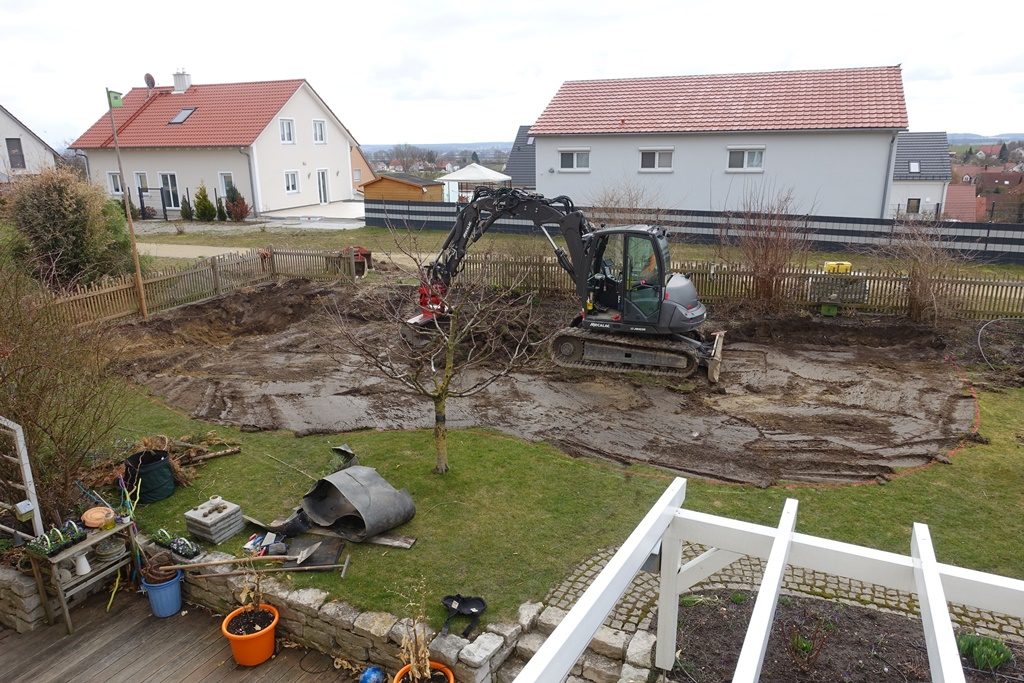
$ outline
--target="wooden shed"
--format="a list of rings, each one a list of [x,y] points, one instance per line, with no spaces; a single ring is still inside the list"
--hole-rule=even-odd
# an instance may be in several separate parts
[[[442,194],[443,184],[437,181],[402,173],[395,174],[385,174],[363,186],[364,199],[371,199],[415,201],[438,202],[442,201]]]

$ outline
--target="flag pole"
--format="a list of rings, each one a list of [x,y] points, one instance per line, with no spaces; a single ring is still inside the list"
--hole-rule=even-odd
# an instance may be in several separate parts
[[[112,128],[114,145],[121,182],[121,187],[129,234],[134,271],[134,277],[140,312],[144,320],[148,318],[148,313],[144,289],[133,221],[130,208],[130,194],[123,169],[117,134],[117,129],[113,113],[113,104],[111,98],[111,92],[108,87],[106,91],[109,115]]]

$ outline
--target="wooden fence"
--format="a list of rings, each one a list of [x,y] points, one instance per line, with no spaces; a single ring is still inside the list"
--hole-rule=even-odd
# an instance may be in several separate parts
[[[356,272],[354,254],[324,250],[285,250],[269,247],[208,258],[188,267],[157,272],[142,278],[148,311],[154,313],[187,304],[203,301],[241,288],[273,281],[281,277],[300,277],[324,280],[351,278]],[[133,276],[127,275],[106,280],[52,299],[55,311],[71,324],[110,320],[139,315],[138,299]]]
[[[273,281],[284,276],[327,280],[352,278],[357,271],[353,254],[322,250],[284,250],[269,248],[209,258],[187,268],[160,272],[143,278],[150,313],[201,301],[245,287]],[[813,268],[793,268],[782,275],[775,285],[780,297],[795,306],[815,306],[825,303],[873,314],[906,314],[909,304],[907,276],[880,271],[861,271],[851,274],[829,274]],[[947,302],[952,317],[979,319],[1024,315],[1024,279],[999,276],[967,275],[938,281],[938,299]],[[490,256],[468,256],[464,263],[466,273],[480,275],[496,286],[538,291],[546,295],[571,292],[573,283],[552,256],[500,257]],[[139,314],[133,277],[127,276],[109,280],[52,300],[58,313],[72,324],[117,319]],[[703,262],[673,262],[671,271],[689,274],[706,304],[735,302],[750,298],[756,285],[752,270]]]
[[[795,306],[814,306],[827,303],[872,314],[906,314],[909,305],[908,276],[881,271],[860,271],[850,274],[831,274],[812,268],[794,268],[783,273],[776,285],[780,297]],[[1024,279],[1002,276],[965,275],[938,281],[937,296],[949,306],[951,317],[981,319],[1024,315]],[[496,285],[549,293],[570,291],[574,285],[553,257],[511,257],[499,259],[470,256],[465,261],[465,272],[481,274]],[[755,275],[750,269],[700,262],[675,262],[670,265],[673,272],[685,273],[691,277],[703,301],[709,304],[735,302],[751,297],[755,287]]]

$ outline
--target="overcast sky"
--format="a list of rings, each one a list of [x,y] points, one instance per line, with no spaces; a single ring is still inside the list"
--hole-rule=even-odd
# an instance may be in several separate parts
[[[533,123],[564,80],[891,65],[902,64],[911,130],[994,134],[1024,132],[1024,5],[1016,1],[986,7],[964,2],[771,2],[766,0],[566,2],[556,0],[476,3],[445,0],[347,2],[182,0],[167,3],[36,0],[0,0],[0,103],[58,150],[104,114],[104,87],[124,91],[143,84],[143,73],[152,72],[159,85],[171,85],[173,71],[185,67],[196,84],[305,77],[362,143],[511,141],[519,124]]]

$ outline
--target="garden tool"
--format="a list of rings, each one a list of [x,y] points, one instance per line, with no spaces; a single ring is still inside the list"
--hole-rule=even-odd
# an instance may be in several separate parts
[[[187,570],[215,566],[234,564],[253,561],[294,561],[298,564],[301,564],[313,554],[322,542],[318,542],[300,551],[299,555],[270,555],[241,558],[234,558],[223,560],[195,563],[190,563],[166,566],[165,569],[182,569]]]

